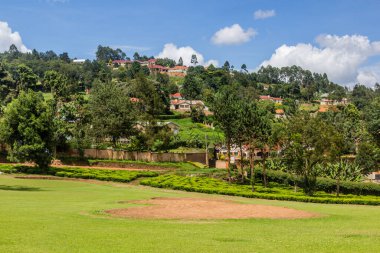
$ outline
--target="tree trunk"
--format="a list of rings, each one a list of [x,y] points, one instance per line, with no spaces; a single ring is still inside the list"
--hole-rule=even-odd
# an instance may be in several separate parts
[[[264,153],[265,151],[266,150],[262,149],[263,159],[263,179],[264,187],[267,188],[267,183],[268,185],[267,180],[266,165],[266,154]]]
[[[231,181],[231,172],[230,167],[231,153],[230,148],[231,140],[228,136],[227,139],[227,165],[228,179],[230,183]]]
[[[338,177],[337,182],[336,193],[337,195],[335,196],[339,197],[340,189],[340,180]]]
[[[242,145],[240,142],[240,164],[241,178],[241,182],[244,183],[244,173],[243,158],[243,154]]]
[[[254,186],[255,184],[254,166],[254,150],[253,152],[251,148],[250,153],[250,172],[251,176],[250,181],[251,179],[252,192],[256,191],[255,190]]]

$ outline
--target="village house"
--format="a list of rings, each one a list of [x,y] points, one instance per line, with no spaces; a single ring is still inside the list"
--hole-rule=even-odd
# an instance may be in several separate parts
[[[186,66],[175,66],[172,68],[170,68],[156,64],[157,59],[150,59],[146,61],[132,60],[114,60],[109,62],[108,66],[116,68],[120,67],[129,67],[133,64],[131,63],[137,62],[142,66],[147,66],[150,71],[150,73],[155,74],[159,73],[163,74],[167,74],[170,76],[175,76],[182,77],[186,76],[188,67]]]
[[[182,77],[186,76],[188,68],[187,66],[174,66],[173,68],[169,68],[167,73],[169,76],[173,76]]]
[[[284,99],[276,97],[272,97],[269,95],[262,95],[258,98],[263,101],[271,101],[277,104],[282,104],[283,100]]]
[[[278,119],[285,118],[285,113],[283,109],[276,109],[275,112],[275,118]]]
[[[319,101],[321,106],[325,105],[329,106],[334,105],[344,105],[348,104],[348,100],[347,98],[343,98],[343,99],[339,101],[340,100],[334,100],[323,98]]]
[[[177,92],[178,93],[171,94],[169,95],[171,100],[182,100],[183,98],[181,93]]]

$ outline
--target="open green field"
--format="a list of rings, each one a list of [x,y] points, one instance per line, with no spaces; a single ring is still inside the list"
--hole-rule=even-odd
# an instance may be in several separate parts
[[[118,201],[145,199],[156,197],[216,197],[216,195],[191,193],[152,188],[128,184],[100,182],[96,183],[55,180],[16,179],[9,175],[0,175],[0,225],[0,252],[204,252],[379,252],[380,244],[380,207],[347,205],[319,204],[249,199],[234,197],[220,197],[247,203],[262,204],[287,207],[320,213],[322,217],[309,219],[282,220],[260,219],[204,221],[150,220],[119,218],[113,218],[103,213],[102,210],[127,207],[132,204],[122,204]]]

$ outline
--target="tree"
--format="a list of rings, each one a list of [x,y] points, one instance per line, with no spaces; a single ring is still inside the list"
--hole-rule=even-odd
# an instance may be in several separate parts
[[[290,172],[303,178],[303,186],[304,192],[308,195],[313,195],[316,187],[316,177],[320,174],[317,164],[322,164],[339,156],[341,151],[340,146],[343,138],[342,138],[334,127],[328,124],[318,117],[312,117],[307,113],[299,113],[291,118],[287,124],[286,129],[287,134],[284,145],[284,158]]]
[[[183,66],[183,60],[181,56],[178,61],[177,67],[178,66]]]
[[[63,52],[63,53],[59,55],[59,58],[63,61],[67,63],[70,63],[71,60],[67,52]]]
[[[26,91],[21,91],[20,95],[5,107],[4,115],[0,122],[0,130],[1,140],[9,145],[9,158],[11,161],[20,162],[29,161],[34,162],[42,169],[47,169],[53,157],[54,139],[54,135],[53,114],[51,109],[46,103],[41,93],[37,93],[30,90]]]
[[[134,111],[127,93],[123,86],[112,83],[97,83],[91,93],[89,101],[89,110],[91,121],[90,134],[98,139],[110,138],[114,147],[116,147],[117,142],[121,137],[128,138],[135,132],[134,126],[136,119]]]
[[[227,71],[231,70],[230,69],[230,63],[227,61],[226,60],[223,66],[223,69]]]
[[[173,60],[168,58],[157,58],[156,60],[156,64],[159,65],[169,67],[171,68],[175,66],[176,64],[177,63]]]
[[[52,92],[54,97],[57,99],[66,99],[69,95],[69,91],[68,82],[67,78],[63,75],[54,70],[48,70],[50,71],[46,71],[44,76],[43,83],[44,87],[48,90]]]
[[[135,52],[133,56],[133,59],[136,61],[140,60],[140,56],[138,52]]]
[[[32,70],[32,69],[27,66],[23,64],[21,64],[16,67],[16,71],[14,74],[13,78],[16,82],[17,90],[19,91],[23,90],[25,91],[29,89],[33,89],[37,86],[38,77]]]
[[[199,99],[202,93],[202,86],[201,79],[195,75],[193,74],[187,74],[185,78],[183,84],[181,92],[187,100],[188,99]]]
[[[364,116],[367,126],[369,132],[373,137],[379,147],[380,147],[380,97],[376,97],[370,104],[366,109],[364,112]]]
[[[254,191],[255,181],[254,163],[255,151],[257,147],[263,147],[263,140],[268,137],[271,129],[269,113],[262,107],[258,106],[257,102],[253,101],[248,101],[244,103],[240,111],[241,115],[240,120],[241,127],[239,128],[241,132],[245,135],[246,141],[249,147],[249,164],[251,177],[251,181],[252,191]]]
[[[197,65],[198,62],[196,54],[193,54],[191,57],[191,62],[193,65]]]
[[[99,45],[97,49],[96,55],[97,61],[103,61],[101,62],[107,63],[111,60],[124,60],[126,56],[126,55],[121,49],[117,48],[118,49],[113,49],[107,46],[103,46]]]
[[[200,104],[195,104],[197,105],[193,105],[191,108],[190,116],[192,120],[192,122],[197,123],[202,123],[204,121],[205,115],[204,110],[204,106]]]
[[[372,89],[367,87],[366,86],[357,84],[357,85],[354,86],[352,93],[352,101],[356,107],[360,110],[362,109],[370,103],[373,97],[374,93]]]
[[[242,64],[241,69],[246,72],[248,72],[246,64]]]
[[[218,126],[220,127],[224,134],[226,139],[227,153],[227,170],[229,179],[231,179],[231,171],[230,167],[231,155],[231,147],[234,136],[236,129],[236,113],[238,104],[237,103],[238,99],[232,87],[227,87],[223,89],[216,94],[215,95],[212,107],[213,108],[215,120],[218,122]]]

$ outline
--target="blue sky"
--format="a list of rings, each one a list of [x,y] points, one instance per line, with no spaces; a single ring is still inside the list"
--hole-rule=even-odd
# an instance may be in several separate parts
[[[2,0],[0,4],[0,21],[5,22],[13,32],[18,32],[24,45],[29,49],[35,48],[40,51],[53,50],[59,53],[67,51],[71,57],[84,58],[94,58],[97,45],[119,46],[131,57],[136,50],[141,54],[166,56],[175,58],[182,53],[186,55],[194,49],[203,59],[201,63],[205,64],[209,61],[221,65],[226,60],[239,69],[243,62],[252,70],[264,63],[278,66],[297,64],[314,71],[323,71],[328,73],[334,81],[348,85],[358,82],[365,82],[368,86],[380,80],[380,34],[377,24],[379,19],[380,1],[363,0],[319,1],[264,0],[238,1],[211,0],[207,1],[175,1],[163,0],[159,1],[75,0]],[[272,11],[272,16],[264,19],[255,19],[254,14],[257,10]],[[0,51],[2,42],[5,36],[0,29]],[[169,43],[174,44],[163,50],[165,45]]]

